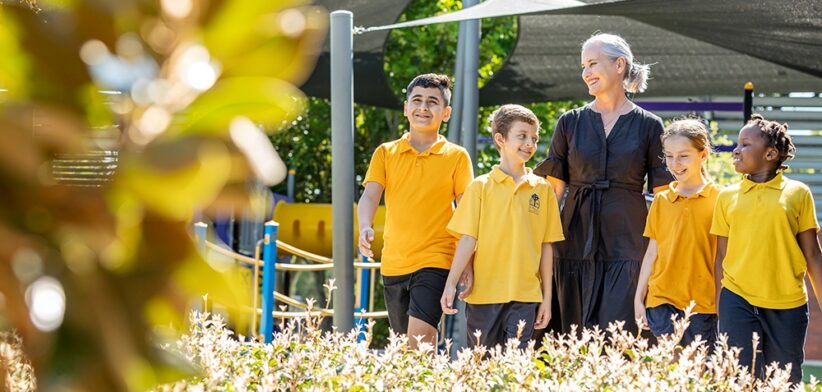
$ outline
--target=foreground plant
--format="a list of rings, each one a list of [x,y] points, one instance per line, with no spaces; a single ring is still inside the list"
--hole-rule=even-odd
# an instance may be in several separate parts
[[[0,332],[0,390],[17,391],[22,392],[35,391],[37,387],[33,369],[30,363],[25,356],[22,350],[22,342],[20,337],[16,333],[10,332]]]
[[[675,334],[660,340],[657,345],[622,329],[622,325],[613,325],[606,331],[594,329],[547,337],[542,347],[535,349],[533,343],[524,350],[517,350],[514,339],[506,347],[462,349],[453,361],[449,357],[450,343],[444,352],[436,352],[434,347],[424,344],[420,350],[408,349],[406,336],[392,334],[383,351],[369,349],[373,322],[369,323],[360,340],[357,332],[321,332],[318,317],[283,320],[283,331],[275,333],[273,342],[267,345],[233,336],[219,317],[205,313],[191,314],[192,330],[167,349],[180,354],[201,368],[203,376],[158,388],[165,391],[196,390],[405,390],[561,390],[578,391],[601,390],[618,391],[639,390],[784,391],[793,390],[822,391],[822,387],[814,377],[809,384],[792,385],[788,382],[789,374],[783,367],[769,366],[765,380],[755,379],[748,369],[738,365],[738,348],[729,348],[723,336],[712,352],[702,340],[681,348],[677,343],[687,325],[687,321],[677,321]]]

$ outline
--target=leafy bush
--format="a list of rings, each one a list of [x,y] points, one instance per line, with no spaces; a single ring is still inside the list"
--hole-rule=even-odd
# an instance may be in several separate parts
[[[20,336],[15,333],[9,332],[0,332],[0,390],[17,391],[22,392],[35,391],[37,387],[32,366],[26,358],[22,350],[22,342]]]
[[[157,390],[168,391],[193,390],[445,390],[641,390],[780,391],[795,390],[822,391],[822,387],[815,378],[807,385],[790,385],[786,369],[769,365],[765,380],[758,380],[738,364],[738,348],[729,348],[724,336],[711,353],[702,340],[683,347],[677,346],[688,321],[677,321],[675,333],[652,346],[644,339],[613,324],[607,331],[590,329],[557,336],[549,335],[539,349],[532,343],[524,350],[516,350],[516,340],[511,340],[506,347],[463,349],[452,362],[447,352],[436,352],[431,345],[423,345],[419,351],[407,348],[407,337],[392,334],[384,350],[369,350],[372,322],[358,341],[358,333],[322,332],[318,327],[320,319],[312,317],[285,321],[283,331],[275,334],[273,342],[267,345],[235,337],[220,318],[206,313],[191,314],[192,330],[173,345],[166,348],[183,356],[203,370],[202,377],[162,386]]]

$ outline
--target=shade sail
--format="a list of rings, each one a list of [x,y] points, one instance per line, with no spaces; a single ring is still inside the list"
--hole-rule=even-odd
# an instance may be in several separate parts
[[[558,2],[545,0],[487,0],[479,6],[415,23],[450,21],[526,13],[518,19],[518,40],[512,53],[494,77],[480,92],[480,104],[491,105],[512,102],[523,103],[588,97],[580,76],[579,59],[580,43],[597,31],[620,34],[631,44],[637,61],[654,64],[647,96],[718,95],[740,94],[744,82],[752,81],[760,93],[782,93],[792,91],[822,91],[822,1],[804,0],[787,2],[775,0],[632,0],[604,2],[563,0]],[[356,26],[374,27],[373,32],[355,36],[355,101],[376,106],[398,107],[400,101],[390,89],[382,68],[382,51],[388,30],[409,1],[360,1],[319,2],[333,10],[346,8],[354,12]],[[304,90],[310,95],[328,97],[329,65],[324,55]]]

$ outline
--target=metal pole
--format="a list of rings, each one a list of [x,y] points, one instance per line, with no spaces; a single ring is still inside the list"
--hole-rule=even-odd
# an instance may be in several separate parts
[[[466,22],[459,22],[459,28],[458,39],[454,73],[455,77],[455,81],[453,89],[452,100],[452,112],[451,117],[448,123],[448,140],[458,144],[461,142],[460,131],[462,122],[463,102],[464,69],[465,27]]]
[[[478,116],[478,72],[479,52],[480,30],[480,20],[465,21],[466,25],[465,53],[463,77],[462,125],[461,129],[462,145],[468,152],[473,164],[476,165],[477,118]],[[477,0],[468,0],[463,2],[464,7],[468,7],[477,4]]]
[[[752,110],[753,92],[754,86],[752,82],[747,82],[744,86],[744,112],[743,127],[749,121],[752,115]]]
[[[262,299],[262,307],[260,325],[260,333],[263,337],[265,343],[270,343],[273,339],[273,331],[274,321],[273,312],[275,308],[275,302],[274,293],[276,289],[276,243],[278,236],[278,223],[273,221],[265,222],[263,245],[263,276]]]
[[[360,272],[359,302],[357,307],[358,311],[367,312],[369,308],[370,288],[370,280],[371,270],[367,268],[362,268]],[[356,327],[360,332],[358,335],[358,341],[364,340],[365,336],[363,332],[365,332],[368,319],[364,317],[356,318]],[[370,262],[368,258],[364,256],[360,256],[360,261],[364,263]]]
[[[295,169],[289,169],[288,171],[287,182],[287,195],[290,200],[294,201],[295,199],[295,176],[296,172]]]
[[[354,174],[353,153],[354,149],[353,96],[353,14],[348,11],[333,11],[330,16],[331,101],[332,151],[332,205],[333,237],[332,254],[334,261],[334,275],[337,288],[333,295],[333,305],[335,309],[333,321],[339,331],[346,332],[354,328],[353,248],[354,240],[353,236]]]
[[[204,258],[205,257],[206,247],[206,243],[207,231],[208,225],[203,222],[198,222],[194,224],[195,235],[197,242],[197,246]]]

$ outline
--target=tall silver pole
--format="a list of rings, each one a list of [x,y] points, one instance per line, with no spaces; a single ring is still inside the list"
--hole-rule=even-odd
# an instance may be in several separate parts
[[[448,140],[454,143],[461,144],[460,132],[462,123],[463,101],[464,70],[465,26],[466,22],[459,22],[459,28],[458,39],[454,74],[456,79],[453,90],[452,101],[452,111],[451,118],[448,123]]]
[[[478,108],[478,73],[480,30],[480,20],[471,20],[462,23],[466,23],[465,56],[464,60],[462,110],[462,126],[461,131],[462,145],[468,152],[473,164],[476,166],[477,126]],[[464,7],[472,6],[478,3],[478,0],[467,0],[462,3]]]
[[[334,274],[337,288],[333,295],[334,316],[332,321],[339,331],[347,332],[354,328],[354,305],[353,236],[354,168],[353,75],[353,14],[348,11],[333,11],[330,16],[331,103],[332,151],[332,201],[333,237],[332,254],[334,262]]]

